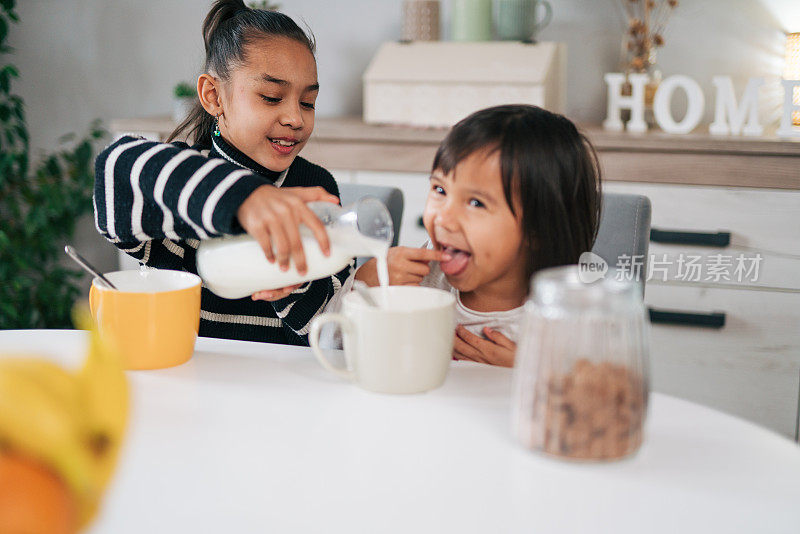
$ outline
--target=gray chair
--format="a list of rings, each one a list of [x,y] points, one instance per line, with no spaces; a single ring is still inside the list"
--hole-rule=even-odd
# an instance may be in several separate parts
[[[605,192],[603,198],[602,215],[597,237],[592,251],[604,259],[609,267],[609,272],[613,272],[622,258],[637,258],[641,260],[640,278],[643,286],[647,276],[647,260],[650,237],[651,203],[647,196]]]
[[[361,184],[353,184],[339,183],[340,199],[343,206],[366,196],[371,196],[376,198],[382,202],[388,209],[393,223],[394,231],[392,246],[396,246],[398,243],[404,205],[404,200],[402,192],[399,188],[384,186],[380,186]]]

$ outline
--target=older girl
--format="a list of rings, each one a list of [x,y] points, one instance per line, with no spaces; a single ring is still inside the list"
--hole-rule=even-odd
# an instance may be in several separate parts
[[[307,271],[298,226],[303,223],[313,230],[324,252],[330,247],[323,225],[305,204],[312,201],[338,202],[338,187],[328,171],[297,156],[313,131],[315,102],[319,90],[313,42],[286,14],[249,8],[240,0],[216,0],[203,23],[206,56],[205,72],[197,80],[198,104],[185,122],[178,127],[169,140],[186,133],[195,140],[193,148],[182,142],[157,143],[125,135],[103,151],[96,160],[95,213],[98,230],[115,245],[147,266],[196,272],[195,257],[199,238],[247,232],[259,241],[269,261],[277,261],[285,271],[293,261],[300,273]],[[280,290],[261,292],[250,299],[226,300],[203,288],[199,334],[204,336],[307,345],[308,322],[323,308],[351,272],[350,266],[335,276]]]

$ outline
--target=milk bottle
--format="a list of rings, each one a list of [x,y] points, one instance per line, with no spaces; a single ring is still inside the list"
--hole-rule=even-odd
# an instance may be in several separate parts
[[[312,280],[323,278],[339,272],[356,256],[372,256],[378,259],[378,273],[382,287],[388,286],[388,274],[385,262],[387,253],[393,237],[393,227],[390,215],[385,206],[375,198],[367,197],[342,208],[331,203],[319,202],[307,204],[325,225],[330,241],[330,256],[324,256],[312,232],[306,226],[300,225],[300,233],[308,269],[305,275],[300,274],[292,261],[287,271],[281,271],[278,262],[271,263],[267,260],[258,242],[247,234],[202,240],[197,251],[197,271],[208,289],[222,298],[235,299],[249,296],[258,291],[281,288]]]

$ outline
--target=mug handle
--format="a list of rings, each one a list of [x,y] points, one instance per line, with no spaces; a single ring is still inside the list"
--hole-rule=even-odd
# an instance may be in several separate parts
[[[552,18],[552,7],[550,3],[546,0],[540,0],[536,5],[543,5],[545,9],[545,15],[543,19],[539,22],[535,24],[534,29],[534,35],[536,35],[549,24]]]
[[[340,327],[343,333],[350,334],[354,328],[352,321],[343,315],[336,313],[325,313],[316,317],[312,322],[309,337],[310,348],[322,366],[329,371],[349,381],[353,381],[354,377],[353,373],[347,369],[339,368],[333,366],[324,354],[319,345],[319,339],[322,326],[328,323],[337,323]]]

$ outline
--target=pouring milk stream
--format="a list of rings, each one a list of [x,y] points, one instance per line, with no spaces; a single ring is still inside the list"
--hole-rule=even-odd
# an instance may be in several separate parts
[[[325,257],[311,231],[303,225],[299,227],[308,268],[306,275],[300,275],[292,261],[288,270],[282,272],[277,262],[271,263],[267,260],[258,242],[247,234],[202,240],[197,251],[197,271],[208,289],[220,297],[231,299],[243,298],[262,290],[276,289],[330,276],[345,268],[354,257],[361,256],[376,257],[380,287],[388,287],[388,275],[387,254],[394,235],[391,217],[385,206],[376,198],[366,197],[344,207],[324,202],[308,203],[309,207],[325,225],[330,241],[330,256]]]

